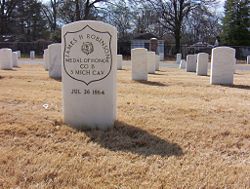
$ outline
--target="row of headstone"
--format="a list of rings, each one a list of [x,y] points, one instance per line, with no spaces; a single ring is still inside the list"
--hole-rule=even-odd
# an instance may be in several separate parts
[[[12,52],[12,50],[8,48],[4,48],[0,49],[0,69],[5,70],[10,70],[14,67],[18,67],[18,53],[16,52]]]
[[[211,65],[211,69],[210,84],[232,85],[234,76],[236,59],[235,58],[235,49],[227,47],[218,47],[213,49],[212,50]],[[196,72],[196,74],[202,76],[206,76],[208,71],[208,61],[209,55],[206,53],[200,53],[197,55],[187,55],[186,60],[182,60],[181,59],[179,68],[182,69],[186,69],[187,72]]]
[[[55,43],[57,44],[52,44],[48,46],[48,49],[46,49],[45,48],[43,57],[44,61],[44,69],[49,72],[49,77],[56,79],[61,79],[62,75],[62,69],[61,48],[61,44],[59,43]]]
[[[160,56],[151,51],[147,51],[147,49],[143,48],[136,48],[131,50],[132,71],[132,80],[142,80],[147,81],[148,79],[148,74],[154,74],[156,70],[157,71],[158,71],[160,66],[159,67],[160,61]]]

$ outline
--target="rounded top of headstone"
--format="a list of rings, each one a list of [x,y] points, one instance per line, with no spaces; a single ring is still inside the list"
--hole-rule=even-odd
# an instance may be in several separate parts
[[[145,48],[136,48],[132,49],[132,51],[147,51],[147,49]]]
[[[87,20],[80,20],[82,21],[77,21],[67,24],[62,27],[63,31],[65,29],[73,28],[75,30],[80,30],[84,29],[81,27],[86,26],[91,25],[91,26],[103,28],[109,28],[113,30],[113,31],[117,33],[117,28],[107,23],[101,21]]]
[[[148,51],[149,54],[154,55],[155,55],[155,52],[153,51]]]
[[[151,41],[157,41],[159,39],[155,38],[150,38]]]
[[[58,47],[61,46],[61,43],[54,43],[50,45],[49,44],[48,48],[54,47]]]
[[[226,52],[235,53],[235,49],[230,47],[225,46],[222,46],[218,47],[214,48],[213,47],[212,52],[219,52],[217,51],[222,52]]]
[[[3,51],[13,51],[9,48],[1,48],[0,50]]]

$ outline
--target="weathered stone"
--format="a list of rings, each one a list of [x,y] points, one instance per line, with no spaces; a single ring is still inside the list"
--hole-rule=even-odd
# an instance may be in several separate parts
[[[148,66],[147,70],[148,68],[148,73],[153,74],[154,74],[156,69],[155,62],[155,52],[149,51],[147,53],[147,64]]]
[[[212,49],[211,68],[211,72],[210,83],[213,84],[232,85],[233,83],[234,76],[235,56],[235,49],[228,47],[219,47]]]
[[[4,48],[0,49],[0,69],[7,70],[12,69],[13,65],[12,50],[7,48]]]
[[[209,57],[207,53],[199,53],[197,57],[197,66],[196,73],[197,75],[206,76],[208,71],[208,57]]]
[[[59,43],[55,44],[52,44],[48,46],[49,58],[49,77],[56,79],[61,79],[62,75],[62,67],[61,50],[61,44]]]
[[[63,70],[62,74],[63,92],[64,119],[65,123],[75,128],[81,129],[90,128],[97,128],[104,129],[112,127],[116,118],[116,78],[117,44],[117,32],[116,28],[108,24],[98,21],[77,21],[63,26],[62,31],[62,52]]]
[[[196,56],[194,55],[187,55],[186,67],[186,71],[189,72],[196,72]]]
[[[123,56],[121,55],[117,55],[117,68],[118,70],[122,70],[122,68]]]
[[[132,49],[131,52],[132,70],[132,80],[145,81],[149,80],[148,79],[147,62],[147,49],[143,48],[134,48],[136,49]]]
[[[181,59],[182,57],[181,53],[177,53],[179,54],[176,54],[176,64],[180,64]]]

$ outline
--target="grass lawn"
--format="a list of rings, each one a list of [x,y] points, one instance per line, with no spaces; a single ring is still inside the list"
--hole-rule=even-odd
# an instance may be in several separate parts
[[[62,109],[61,82],[49,78],[47,73],[41,65],[21,65],[21,67],[11,71],[0,70],[0,188],[18,188],[22,189],[45,188],[59,188],[82,189],[101,188],[110,189],[117,188],[121,189],[134,188],[148,189],[175,188],[250,188],[250,71],[237,71],[235,75],[234,87],[209,85],[209,77],[199,76],[174,68],[164,68],[153,75],[149,75],[149,82],[139,82],[131,81],[131,72],[130,68],[118,71],[117,100],[117,120],[114,128],[106,131],[97,130],[77,131],[63,124]],[[43,104],[48,104],[48,109],[44,108]]]

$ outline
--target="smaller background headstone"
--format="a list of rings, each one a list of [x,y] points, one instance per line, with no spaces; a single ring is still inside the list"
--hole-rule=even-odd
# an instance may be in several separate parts
[[[176,64],[180,64],[181,58],[182,58],[181,55],[182,57],[181,53],[177,53],[179,54],[176,54]]]
[[[46,50],[45,48],[43,57],[44,61],[44,68],[47,72],[49,68],[48,69],[49,65],[49,52],[47,48]]]
[[[153,74],[155,73],[155,68],[156,70],[155,65],[155,52],[149,51],[147,53],[147,59],[148,73]]]
[[[211,71],[210,84],[214,84],[231,85],[233,84],[234,75],[235,65],[235,49],[228,47],[219,47],[212,49],[211,67]]]
[[[61,44],[59,43],[55,44],[52,44],[48,46],[49,62],[49,77],[56,79],[60,79],[62,75],[62,71],[61,50]]]
[[[187,55],[186,66],[186,71],[189,72],[196,72],[196,56],[194,55]]]
[[[186,61],[182,59],[180,62],[179,68],[181,69],[185,69],[186,67]]]
[[[18,58],[21,58],[21,51],[16,51],[18,55]]]
[[[122,70],[122,66],[123,56],[121,55],[117,55],[117,68],[118,70]]]
[[[197,65],[196,74],[198,75],[205,76],[207,75],[208,67],[208,54],[206,53],[199,53],[197,57]]]
[[[17,52],[13,52],[12,57],[13,61],[12,59],[13,63],[13,67],[18,67],[18,53]]]
[[[8,48],[2,48],[4,49],[0,49],[0,69],[7,70],[12,69],[13,65],[12,52],[12,50]]]
[[[158,54],[157,47],[158,49],[158,40],[155,38],[151,38],[150,41],[149,47],[149,51],[152,51],[156,53],[154,54]]]
[[[136,49],[132,49],[131,52],[132,70],[132,80],[141,81],[147,81],[148,79],[147,62],[147,49],[143,48],[134,48]]]
[[[35,59],[35,51],[30,51],[30,59]]]
[[[160,70],[160,56],[159,55],[155,55],[155,59],[156,61],[155,66],[155,70],[158,71]]]
[[[247,64],[250,64],[250,55],[248,56],[247,57]]]

